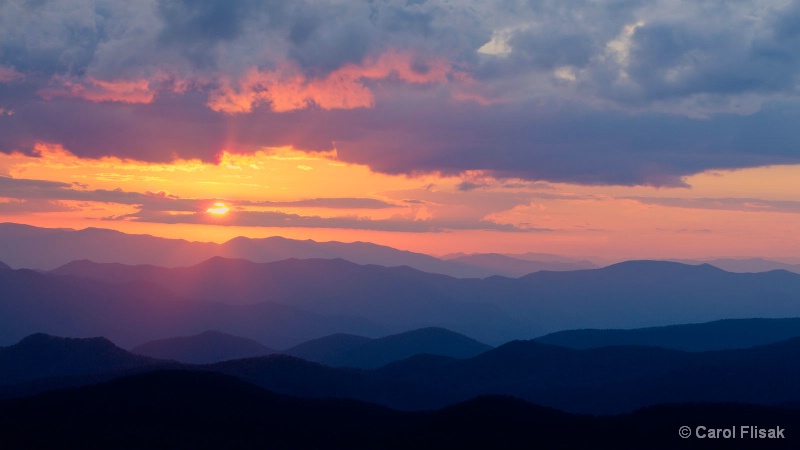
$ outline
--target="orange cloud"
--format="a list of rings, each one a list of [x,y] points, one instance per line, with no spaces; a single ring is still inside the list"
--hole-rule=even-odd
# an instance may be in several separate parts
[[[268,103],[273,111],[282,112],[302,109],[315,105],[325,110],[367,108],[374,106],[374,96],[363,81],[394,78],[403,82],[415,84],[445,83],[453,69],[449,63],[441,59],[420,59],[407,52],[390,51],[376,58],[369,59],[360,65],[349,64],[319,79],[309,79],[296,68],[288,66],[278,70],[264,71],[254,68],[246,72],[244,76],[236,82],[228,78],[221,80],[219,88],[210,95],[207,104],[212,110],[233,114],[250,112],[260,104]]]

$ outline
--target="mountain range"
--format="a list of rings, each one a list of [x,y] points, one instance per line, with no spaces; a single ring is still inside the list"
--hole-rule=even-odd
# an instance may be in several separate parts
[[[733,319],[694,324],[686,324],[634,329],[594,329],[566,330],[553,333],[537,338],[539,342],[566,347],[580,349],[625,345],[634,345],[651,346],[688,351],[702,351],[744,348],[773,343],[800,336],[800,318],[783,318],[781,319]]]
[[[496,448],[521,449],[539,448],[631,450],[645,448],[656,450],[723,448],[700,439],[681,440],[677,431],[682,426],[716,428],[729,427],[733,424],[746,424],[766,429],[783,424],[787,438],[754,443],[749,440],[726,441],[724,448],[749,448],[792,449],[798,445],[797,435],[790,432],[792,424],[800,423],[800,411],[773,407],[717,404],[656,406],[621,416],[599,417],[569,414],[506,397],[483,397],[435,411],[410,413],[343,399],[301,399],[275,394],[228,376],[199,371],[159,371],[124,378],[84,388],[53,392],[29,398],[0,401],[0,433],[7,448],[122,448],[183,449],[228,448],[255,449],[267,448],[384,449]]]
[[[704,352],[684,352],[653,347],[623,346],[578,350],[544,344],[534,341],[513,341],[470,358],[459,359],[443,356],[419,355],[374,369],[336,368],[284,355],[274,355],[225,361],[207,365],[181,365],[132,355],[102,339],[68,339],[35,335],[2,350],[3,368],[0,395],[7,398],[58,388],[94,384],[128,374],[167,369],[200,370],[229,375],[277,393],[306,398],[350,398],[404,410],[429,410],[452,405],[484,395],[508,395],[541,405],[572,412],[604,415],[623,413],[663,403],[742,403],[766,405],[800,404],[800,386],[796,382],[800,374],[800,338],[747,349]]]
[[[209,330],[196,335],[169,338],[151,341],[137,346],[131,349],[132,353],[160,359],[173,360],[193,364],[207,364],[226,360],[269,355],[278,351],[265,346],[254,340],[235,336],[217,331]]]
[[[599,269],[562,272],[538,272],[515,279],[495,276],[484,279],[461,279],[423,272],[410,268],[355,264],[341,259],[286,260],[272,263],[260,263],[216,257],[194,266],[178,268],[73,262],[44,275],[22,271],[0,271],[10,286],[21,284],[16,294],[0,300],[5,303],[33,295],[49,286],[63,296],[78,288],[82,292],[66,295],[77,302],[97,303],[104,314],[95,313],[95,322],[106,322],[122,313],[115,310],[126,307],[130,330],[122,319],[114,330],[90,324],[87,315],[80,316],[85,332],[109,337],[123,345],[135,344],[180,334],[189,335],[212,329],[256,340],[272,348],[283,348],[337,332],[373,337],[427,327],[443,327],[493,345],[516,339],[528,339],[564,329],[589,328],[632,328],[703,322],[722,318],[777,317],[800,317],[800,275],[782,271],[738,274],[726,272],[709,265],[693,266],[661,261],[630,261]],[[72,329],[54,328],[55,317],[45,320],[51,310],[64,305],[49,298],[29,316],[20,317],[22,306],[7,309],[9,328],[0,332],[7,343],[37,331],[74,336]],[[97,296],[119,299],[112,304]]]
[[[375,339],[345,334],[337,334],[312,340],[286,350],[284,353],[299,358],[332,366],[367,368],[374,368],[422,354],[438,355],[461,359],[475,356],[493,348],[466,336],[441,328],[424,328]]]
[[[319,258],[328,259],[341,258],[359,264],[375,264],[389,267],[405,265],[426,272],[444,274],[462,278],[476,277],[481,278],[494,275],[517,276],[537,270],[570,270],[590,267],[588,262],[571,260],[553,261],[546,257],[542,262],[505,256],[502,264],[484,261],[487,256],[476,255],[462,260],[445,261],[432,256],[365,242],[320,242],[273,237],[257,239],[238,237],[220,244],[128,234],[108,229],[92,228],[77,230],[58,228],[43,228],[11,223],[0,223],[0,254],[5,263],[15,268],[50,270],[73,261],[84,259],[100,262],[177,267],[194,265],[216,256],[251,260],[255,262],[271,262],[294,258],[302,259]]]

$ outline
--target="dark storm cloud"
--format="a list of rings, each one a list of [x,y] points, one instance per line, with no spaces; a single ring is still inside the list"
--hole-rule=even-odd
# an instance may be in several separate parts
[[[120,0],[29,2],[6,0],[0,4],[0,106],[14,115],[0,115],[0,151],[30,151],[37,142],[58,143],[83,158],[110,155],[161,162],[180,157],[214,161],[222,150],[253,151],[269,146],[291,145],[306,151],[337,150],[340,158],[389,173],[486,171],[494,176],[591,184],[682,185],[681,177],[706,170],[799,162],[800,6],[764,1],[520,1],[488,2],[402,1],[158,1],[124,2]],[[302,92],[277,109],[275,96],[252,100],[234,111],[235,101],[283,89]],[[211,96],[226,96],[226,108],[209,109]],[[403,62],[384,55],[412,55],[409,68]],[[442,73],[425,79],[437,66]],[[492,39],[494,50],[482,47]]]

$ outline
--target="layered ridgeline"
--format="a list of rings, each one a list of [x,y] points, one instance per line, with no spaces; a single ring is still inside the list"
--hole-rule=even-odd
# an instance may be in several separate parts
[[[0,343],[10,343],[37,331],[70,336],[103,335],[126,347],[169,336],[196,334],[211,329],[256,340],[272,348],[287,348],[307,340],[339,332],[374,337],[425,327],[443,327],[493,345],[516,339],[528,339],[564,329],[589,328],[630,328],[711,321],[723,318],[800,317],[800,275],[782,271],[750,274],[729,273],[708,265],[693,266],[670,262],[632,261],[600,269],[564,272],[539,272],[518,278],[461,279],[417,271],[410,268],[355,264],[341,259],[288,260],[271,263],[257,263],[216,257],[192,267],[170,268],[75,262],[45,274],[21,270],[0,272],[7,294],[0,298]]]
[[[174,267],[194,265],[215,256],[246,259],[257,262],[272,262],[292,258],[341,258],[360,264],[374,264],[386,266],[408,266],[427,272],[445,274],[457,277],[485,277],[495,275],[518,276],[539,270],[569,270],[591,268],[591,263],[565,258],[554,259],[548,255],[520,255],[516,257],[496,255],[473,255],[465,258],[447,261],[424,254],[398,250],[390,247],[364,242],[345,243],[339,242],[317,242],[310,240],[295,240],[279,237],[256,239],[238,237],[221,244],[161,238],[147,235],[133,235],[107,229],[89,228],[80,230],[40,228],[21,224],[1,223],[0,228],[0,254],[5,262],[15,268],[50,270],[72,261],[84,259],[101,262],[113,262],[137,265],[152,265]]]
[[[566,330],[553,333],[537,338],[538,342],[580,349],[625,345],[653,346],[686,351],[701,351],[743,348],[772,343],[800,336],[800,318],[785,318],[781,319],[733,319],[694,324],[685,324],[635,329],[594,329]]]
[[[616,450],[637,449],[718,448],[705,440],[680,438],[677,431],[681,426],[719,428],[742,424],[777,432],[776,425],[784,430],[785,439],[725,441],[725,448],[753,448],[792,449],[798,447],[798,433],[792,433],[791,426],[800,422],[800,411],[750,405],[674,405],[654,407],[617,417],[595,417],[569,414],[506,397],[484,397],[435,411],[416,413],[401,412],[374,405],[340,399],[320,400],[294,398],[271,393],[231,377],[205,372],[168,371],[138,375],[80,389],[55,392],[30,398],[0,401],[0,433],[8,448],[140,448],[163,449],[230,448],[254,449],[269,448],[302,449],[404,449],[479,448],[525,449],[540,448]]]
[[[375,368],[397,361],[424,354],[447,356],[454,358],[466,358],[475,356],[488,350],[492,347],[460,334],[441,328],[425,328],[375,339],[359,336],[343,334],[332,335],[313,340],[288,349],[283,353],[300,358],[333,366],[339,366],[365,368]]]
[[[237,237],[221,244],[162,238],[146,235],[134,235],[108,229],[90,228],[79,230],[56,228],[43,228],[11,223],[0,223],[0,258],[11,267],[50,270],[75,260],[85,259],[100,262],[114,262],[132,265],[153,265],[167,267],[191,266],[216,256],[245,259],[257,262],[272,262],[292,258],[306,259],[313,258],[342,258],[358,264],[373,264],[391,267],[404,265],[423,271],[459,277],[486,277],[496,275],[516,277],[539,271],[565,271],[590,269],[607,263],[543,253],[496,254],[451,254],[436,258],[429,255],[401,250],[365,242],[344,243],[340,242],[317,242],[310,240],[295,240],[278,237],[255,239]],[[800,273],[800,259],[769,260],[758,258],[740,259],[674,260],[681,263],[692,265],[709,264],[730,272],[762,272],[774,270],[784,270]]]
[[[460,359],[445,356],[419,355],[375,369],[337,368],[284,355],[275,355],[226,361],[208,365],[179,365],[135,356],[101,339],[67,339],[36,335],[0,351],[0,398],[26,395],[63,386],[89,385],[133,372],[158,370],[168,367],[227,374],[274,392],[305,398],[350,398],[405,410],[423,410],[448,406],[483,395],[508,395],[541,405],[578,413],[615,414],[664,403],[740,403],[789,406],[800,404],[800,387],[796,381],[800,375],[800,338],[747,349],[692,353],[652,347],[625,346],[578,350],[542,344],[535,341],[514,341],[472,357]]]
[[[131,353],[162,359],[173,360],[185,363],[196,364],[207,364],[227,360],[269,355],[278,351],[265,346],[254,340],[235,336],[217,331],[209,330],[196,335],[176,337],[156,340],[142,344],[131,349]]]

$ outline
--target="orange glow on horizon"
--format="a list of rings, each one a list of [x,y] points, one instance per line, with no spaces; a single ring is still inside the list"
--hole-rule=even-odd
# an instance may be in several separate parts
[[[206,212],[211,214],[218,215],[224,215],[228,213],[229,209],[225,204],[221,202],[217,202],[211,207],[207,209],[206,208]]]
[[[366,241],[434,255],[458,252],[547,252],[570,256],[601,255],[611,258],[790,256],[800,253],[800,205],[791,203],[800,187],[800,166],[779,166],[733,171],[710,172],[687,177],[690,188],[666,188],[611,186],[603,187],[497,179],[478,171],[456,176],[424,174],[415,177],[374,173],[368,167],[340,160],[335,152],[307,153],[289,147],[266,148],[251,154],[222,153],[217,163],[180,159],[169,163],[150,163],[113,157],[79,158],[58,145],[38,144],[39,157],[0,153],[0,176],[27,182],[0,193],[0,220],[46,227],[96,227],[175,238],[221,242],[237,236],[257,237],[278,236],[321,241]],[[346,228],[351,224],[375,224],[375,229]],[[515,232],[500,231],[503,226],[519,227]],[[427,222],[436,225],[432,229],[419,231]],[[144,202],[150,205],[149,215],[142,212]],[[479,230],[482,223],[498,227]]]

